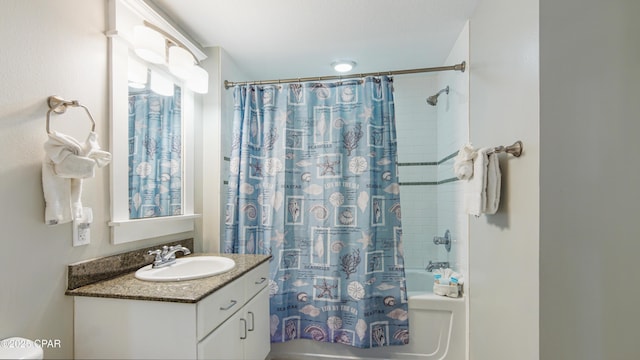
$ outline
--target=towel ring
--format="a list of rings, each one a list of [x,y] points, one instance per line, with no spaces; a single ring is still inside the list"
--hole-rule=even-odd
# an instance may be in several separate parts
[[[46,116],[46,130],[48,134],[51,134],[50,129],[50,116],[52,112],[59,114],[64,114],[69,106],[74,107],[82,107],[86,112],[88,116],[91,121],[92,125],[91,131],[95,133],[95,121],[87,107],[81,104],[76,100],[67,101],[59,96],[54,95],[48,97],[47,102],[49,109]]]

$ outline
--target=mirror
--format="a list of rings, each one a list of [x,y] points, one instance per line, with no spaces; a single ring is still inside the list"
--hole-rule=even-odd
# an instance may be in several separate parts
[[[183,166],[182,161],[182,126],[183,122],[181,109],[182,97],[181,87],[169,81],[165,82],[165,89],[155,89],[163,93],[156,92],[151,85],[152,76],[164,76],[160,74],[149,71],[144,84],[129,82],[128,97],[128,141],[128,191],[129,219],[135,219],[182,215]]]
[[[195,218],[199,215],[194,214],[193,128],[195,108],[194,91],[202,93],[207,91],[208,74],[196,64],[206,58],[203,52],[142,0],[109,0],[109,19],[110,81],[110,146],[113,158],[111,168],[111,243],[118,244],[167,235],[193,231]]]

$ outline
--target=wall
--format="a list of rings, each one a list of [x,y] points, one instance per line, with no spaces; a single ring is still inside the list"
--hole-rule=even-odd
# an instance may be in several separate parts
[[[111,245],[107,222],[109,218],[109,168],[99,169],[95,177],[84,181],[83,204],[93,208],[94,222],[91,228],[91,244],[75,248],[71,246],[72,229],[70,224],[48,226],[44,224],[44,202],[41,180],[41,163],[44,156],[46,100],[49,95],[59,95],[69,99],[76,99],[88,106],[97,122],[96,131],[103,149],[108,149],[108,89],[106,21],[106,1],[62,0],[53,2],[45,0],[2,0],[0,4],[0,13],[4,14],[0,27],[0,42],[2,46],[0,81],[0,187],[3,191],[0,225],[4,234],[0,254],[0,339],[13,336],[41,339],[60,340],[61,348],[44,348],[46,358],[73,358],[73,299],[64,295],[66,287],[66,265],[81,260],[118,253],[164,242],[168,238],[163,238],[116,246]],[[51,128],[83,139],[91,127],[82,109],[70,109],[66,115],[52,117]]]
[[[524,143],[524,154],[519,158],[501,154],[502,183],[501,204],[497,214],[478,218],[470,217],[469,279],[470,311],[470,360],[539,359],[539,287],[538,283],[540,210],[539,205],[539,65],[539,21],[538,0],[481,0],[470,20],[470,140],[475,147],[508,145],[519,139]]]
[[[195,129],[196,137],[201,151],[196,151],[196,156],[200,156],[196,161],[196,189],[202,196],[196,196],[196,212],[203,215],[197,222],[197,231],[202,237],[203,252],[219,253],[220,227],[220,221],[211,221],[211,219],[220,219],[220,209],[222,182],[221,174],[224,163],[221,156],[223,135],[221,113],[223,93],[219,86],[220,82],[220,76],[219,65],[221,61],[222,48],[210,47],[205,49],[208,58],[202,64],[209,74],[209,93],[201,99],[202,103],[201,109],[202,117],[201,127]]]
[[[228,188],[227,183],[229,175],[229,158],[231,154],[231,145],[233,124],[234,106],[233,88],[222,90],[221,99],[221,132],[222,136],[221,143],[221,153],[220,158],[223,159],[222,168],[220,171],[220,176],[222,183],[222,189],[220,193],[219,210],[218,223],[220,244],[223,241],[225,234],[224,221],[226,203],[227,201]],[[236,65],[234,60],[222,47],[220,50],[220,70],[221,74],[220,78],[222,83],[226,80],[233,82],[245,81],[252,80]]]
[[[640,231],[638,227],[640,170],[638,164],[640,125],[639,121],[640,47],[637,37],[640,32],[640,2],[621,0],[603,2],[591,0],[556,1],[540,0],[540,66],[541,70],[540,169],[540,349],[540,358],[547,360],[623,360],[640,358],[638,335],[640,290],[636,284],[640,271],[637,265],[640,252]]]

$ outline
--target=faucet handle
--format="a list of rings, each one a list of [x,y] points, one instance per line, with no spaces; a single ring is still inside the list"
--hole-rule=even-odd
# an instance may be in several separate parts
[[[162,260],[162,250],[158,249],[154,250],[150,250],[146,253],[149,255],[155,255],[155,261],[157,262],[161,262]]]

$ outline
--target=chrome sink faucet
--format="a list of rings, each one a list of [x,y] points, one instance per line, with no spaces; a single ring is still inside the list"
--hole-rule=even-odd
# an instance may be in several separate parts
[[[153,263],[153,268],[159,268],[171,265],[176,262],[176,252],[181,251],[184,255],[188,255],[192,252],[189,249],[180,245],[170,246],[172,247],[165,246],[161,249],[152,250],[148,251],[148,255],[155,255],[155,259]]]

